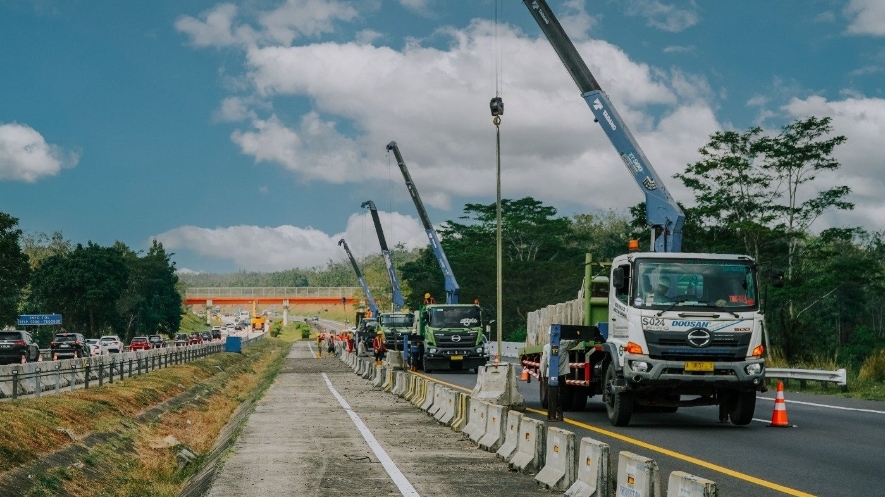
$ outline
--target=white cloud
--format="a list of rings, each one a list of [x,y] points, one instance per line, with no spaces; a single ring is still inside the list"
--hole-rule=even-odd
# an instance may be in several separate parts
[[[848,33],[860,35],[885,36],[885,3],[880,0],[851,0],[844,10],[846,17],[850,18],[850,23],[847,29]]]
[[[339,239],[345,238],[355,258],[361,259],[371,254],[380,254],[380,245],[369,212],[351,215],[344,232],[330,235],[310,227],[303,228],[287,225],[275,227],[235,226],[211,229],[192,226],[179,227],[154,236],[168,250],[187,250],[211,259],[233,261],[237,268],[252,271],[277,271],[295,268],[322,267],[331,260],[346,260],[346,254],[338,244]],[[408,249],[427,246],[427,239],[417,219],[399,214],[379,211],[386,241],[391,249],[401,243]]]
[[[74,167],[78,162],[80,157],[76,153],[68,152],[57,146],[48,144],[40,133],[28,126],[15,123],[0,124],[0,180],[15,180],[33,183],[42,177],[56,175],[64,167]]]
[[[680,8],[673,5],[668,5],[655,0],[630,0],[624,3],[627,14],[642,17],[646,19],[648,25],[665,31],[674,32],[680,32],[698,23],[699,17],[693,2],[689,2],[689,8]]]

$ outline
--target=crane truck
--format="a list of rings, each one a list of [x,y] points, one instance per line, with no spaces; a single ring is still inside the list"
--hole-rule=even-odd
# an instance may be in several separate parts
[[[377,316],[379,329],[384,335],[385,344],[388,350],[396,351],[402,349],[404,354],[404,359],[408,360],[408,348],[405,341],[413,329],[414,319],[414,313],[401,312],[405,302],[395,270],[390,252],[385,238],[376,206],[372,200],[367,200],[360,205],[364,208],[369,208],[378,237],[382,254],[391,283],[392,289],[393,312],[382,312]]]
[[[419,337],[423,342],[422,369],[428,373],[435,369],[468,370],[478,372],[478,368],[487,364],[489,356],[484,346],[483,325],[481,307],[476,304],[459,304],[460,289],[436,232],[431,222],[395,140],[386,145],[388,152],[392,151],[405,180],[406,185],[415,205],[431,247],[443,274],[446,297],[445,305],[426,301],[415,314],[415,328]]]
[[[581,91],[581,95],[645,196],[647,221],[652,231],[650,252],[633,251],[617,257],[606,267],[607,275],[586,273],[580,312],[556,316],[563,320],[556,329],[563,339],[575,339],[568,353],[569,372],[563,385],[549,376],[550,386],[557,382],[564,409],[582,410],[590,396],[601,395],[610,422],[616,426],[627,426],[635,410],[675,412],[681,406],[719,405],[719,421],[746,426],[753,418],[757,391],[765,392],[765,363],[762,344],[763,318],[760,308],[756,262],[750,256],[733,254],[681,253],[684,214],[670,194],[544,0],[522,0]],[[553,322],[535,324],[535,330],[529,329],[526,347],[520,350],[520,362],[540,382],[542,404],[549,405],[545,372],[541,368],[543,347],[551,335],[539,329],[546,323],[553,335]]]
[[[371,344],[377,324],[376,318],[379,312],[377,305],[366,282],[364,277],[345,240],[343,238],[339,240],[338,245],[343,247],[356,274],[360,285],[365,295],[370,312],[369,316],[358,316],[356,339],[358,344],[363,344],[365,350],[372,350]]]

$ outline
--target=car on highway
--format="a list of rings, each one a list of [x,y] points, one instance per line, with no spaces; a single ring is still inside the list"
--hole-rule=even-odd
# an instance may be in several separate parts
[[[175,335],[174,344],[176,347],[189,345],[189,335],[186,333],[179,333]]]
[[[50,344],[50,357],[54,360],[65,358],[71,358],[88,357],[90,353],[83,335],[79,333],[65,332],[61,332],[55,334]]]
[[[148,335],[148,339],[151,345],[151,348],[163,348],[167,346],[167,342],[165,338],[161,335]]]
[[[123,343],[117,335],[105,335],[99,338],[103,353],[118,353],[123,352],[124,347]]]
[[[129,345],[129,351],[145,350],[149,350],[152,348],[149,340],[147,336],[140,336],[136,337],[133,337]]]
[[[214,330],[210,331],[204,331],[200,333],[203,342],[211,342],[213,339],[213,334],[217,331]],[[220,328],[217,332],[220,337]]]
[[[98,356],[102,354],[102,348],[100,344],[100,339],[86,339],[85,342],[89,353],[88,355],[92,357]]]
[[[29,332],[21,330],[2,330],[0,333],[0,364],[21,363],[38,361],[40,358],[40,350],[38,345]]]
[[[189,345],[194,345],[201,344],[203,343],[202,334],[198,332],[194,332],[189,335],[188,342]]]

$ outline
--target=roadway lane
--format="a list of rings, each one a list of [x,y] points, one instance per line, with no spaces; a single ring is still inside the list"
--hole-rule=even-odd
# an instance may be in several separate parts
[[[774,391],[758,396],[754,422],[747,426],[717,423],[717,407],[682,408],[676,413],[635,413],[628,427],[614,427],[608,422],[603,405],[598,397],[590,399],[586,412],[566,412],[565,422],[553,424],[576,433],[579,438],[587,436],[610,444],[615,465],[617,452],[626,450],[654,459],[658,463],[663,489],[670,472],[679,470],[716,481],[722,496],[824,496],[885,495],[885,461],[878,455],[885,446],[885,405],[881,402],[792,393],[785,393],[788,419],[796,428],[769,428],[774,402]],[[537,419],[547,419],[540,407],[537,381],[518,383],[529,409],[527,414]],[[427,376],[470,390],[474,387],[477,376],[458,372],[435,372]]]

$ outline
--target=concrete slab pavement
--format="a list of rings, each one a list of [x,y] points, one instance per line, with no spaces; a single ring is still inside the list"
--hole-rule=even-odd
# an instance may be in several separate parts
[[[533,496],[553,493],[538,487],[531,475],[513,473],[492,453],[483,451],[464,436],[438,424],[434,419],[407,401],[383,391],[357,375],[338,358],[316,358],[309,348],[310,342],[296,342],[293,347],[280,374],[252,412],[205,495],[212,497],[257,496],[459,496]]]

